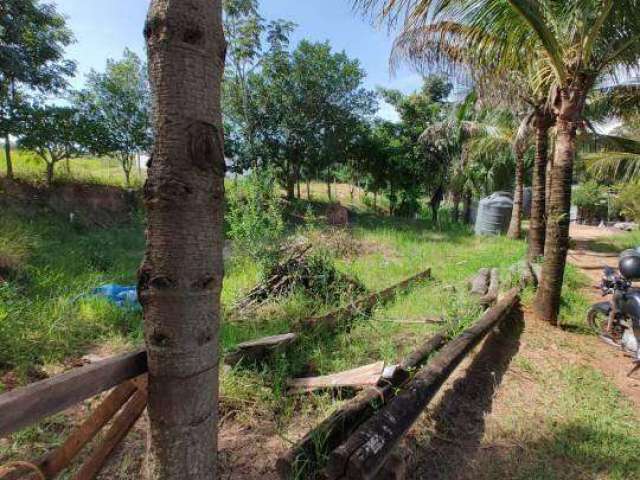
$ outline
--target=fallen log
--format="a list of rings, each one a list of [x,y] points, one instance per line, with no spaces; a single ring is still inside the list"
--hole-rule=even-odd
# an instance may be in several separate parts
[[[368,418],[396,393],[398,387],[408,380],[413,370],[428,359],[430,355],[443,346],[447,339],[443,333],[437,333],[402,360],[399,366],[390,378],[382,380],[382,386],[368,388],[343,405],[308,433],[289,450],[276,461],[276,468],[282,480],[292,478],[293,474],[318,463],[321,457],[331,451],[343,442],[361,424]]]
[[[478,272],[470,281],[470,288],[471,294],[479,296],[483,296],[487,294],[488,289],[489,285],[490,269],[486,268],[481,268]]]
[[[233,366],[242,360],[251,361],[257,361],[261,360],[271,353],[279,350],[292,343],[299,336],[294,333],[288,333],[280,335],[266,337],[259,339],[241,343],[236,346],[236,350],[226,355],[224,359],[225,364]]]
[[[431,278],[431,270],[430,268],[397,284],[375,293],[361,298],[348,305],[321,316],[313,317],[301,321],[301,329],[312,329],[321,326],[332,329],[336,327],[340,322],[353,317],[359,313],[365,312],[369,310],[379,303],[384,303],[389,301],[401,292],[413,284],[422,281],[427,280]]]
[[[141,386],[128,401],[113,422],[101,443],[93,450],[88,458],[73,478],[76,480],[93,480],[100,471],[109,457],[118,445],[122,441],[146,408],[148,396],[145,382]]]
[[[419,371],[402,392],[397,395],[377,414],[364,423],[341,445],[330,454],[326,472],[329,479],[373,479],[380,470],[391,453],[407,431],[433,398],[449,376],[471,350],[494,328],[509,314],[518,301],[520,289],[514,288],[494,307],[488,310],[478,322],[450,342],[423,368]]]
[[[375,386],[382,379],[384,368],[384,362],[381,361],[361,367],[329,375],[313,377],[299,378],[287,381],[287,384],[291,391],[299,393],[312,391],[324,388],[354,388],[370,386]]]
[[[480,303],[487,308],[491,306],[497,302],[500,289],[500,276],[499,269],[493,268],[490,273],[490,277],[489,286],[487,293],[480,299]]]

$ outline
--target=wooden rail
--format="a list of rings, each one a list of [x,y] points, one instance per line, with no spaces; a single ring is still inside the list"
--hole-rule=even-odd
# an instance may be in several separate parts
[[[147,370],[146,352],[142,349],[134,352],[114,357],[61,374],[0,395],[0,438],[20,429],[31,425],[43,418],[63,411],[77,403],[94,396],[137,376],[144,374]]]

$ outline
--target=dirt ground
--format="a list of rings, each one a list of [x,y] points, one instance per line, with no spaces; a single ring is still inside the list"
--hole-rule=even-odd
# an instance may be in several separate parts
[[[593,302],[605,301],[600,292],[595,286],[599,284],[602,276],[602,272],[604,265],[617,268],[618,252],[600,252],[592,250],[592,245],[599,240],[619,234],[619,230],[580,225],[572,225],[571,236],[574,248],[568,253],[568,261],[580,268],[580,270],[592,280],[592,287],[585,292]],[[595,339],[590,339],[595,343],[594,347],[598,353],[596,357],[597,365],[615,384],[619,389],[633,401],[640,411],[640,381],[637,374],[633,378],[629,378],[625,375],[632,367],[631,360],[609,346],[600,343]]]

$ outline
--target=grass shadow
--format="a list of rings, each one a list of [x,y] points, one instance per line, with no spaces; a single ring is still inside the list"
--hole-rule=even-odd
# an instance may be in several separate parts
[[[457,479],[467,467],[466,463],[479,450],[485,430],[485,416],[492,408],[494,396],[511,361],[520,348],[520,337],[523,330],[523,315],[521,310],[516,310],[503,325],[499,331],[491,333],[473,360],[462,378],[455,381],[451,389],[446,392],[430,416],[433,426],[432,435],[428,438],[418,440],[415,452],[415,467],[410,479]]]

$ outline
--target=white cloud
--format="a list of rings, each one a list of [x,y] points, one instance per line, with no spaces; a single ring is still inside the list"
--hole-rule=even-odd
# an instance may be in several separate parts
[[[379,105],[379,109],[376,116],[384,120],[395,122],[400,122],[400,117],[398,113],[393,106],[385,101],[381,101]]]

